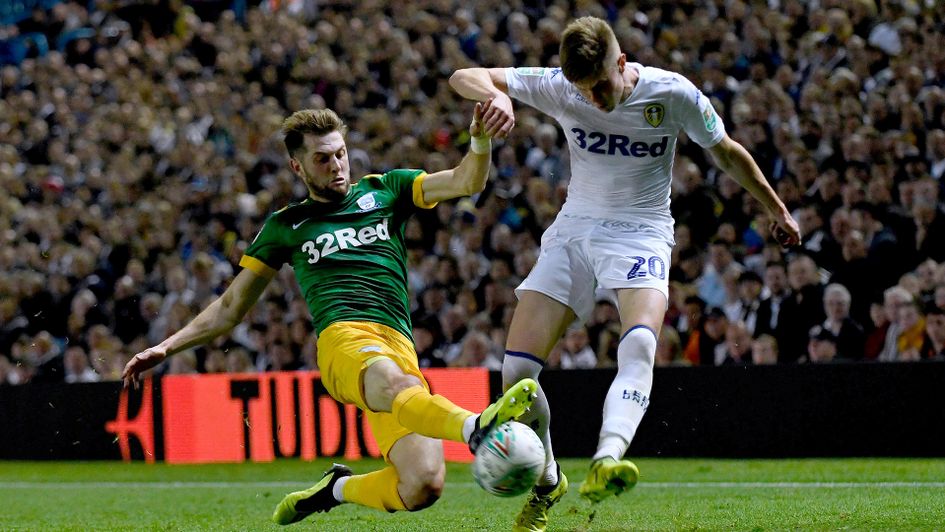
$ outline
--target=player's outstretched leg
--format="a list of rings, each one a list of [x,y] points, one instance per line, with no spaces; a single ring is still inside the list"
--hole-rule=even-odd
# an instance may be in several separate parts
[[[593,461],[589,472],[579,491],[582,496],[596,503],[612,495],[619,495],[635,486],[639,478],[639,471],[636,465],[628,460],[616,460],[611,457],[605,457]]]
[[[509,388],[500,398],[490,405],[476,418],[473,430],[467,441],[471,451],[474,455],[480,444],[490,432],[503,423],[516,419],[525,413],[530,407],[536,396],[537,384],[533,379],[527,378],[521,380]]]
[[[521,512],[517,517],[512,532],[544,532],[548,524],[548,510],[562,498],[568,492],[568,479],[560,469],[560,465],[556,465],[557,469],[557,484],[550,486],[534,486]]]
[[[309,489],[288,494],[277,506],[272,516],[272,520],[277,524],[286,525],[297,522],[316,512],[326,512],[341,504],[335,497],[333,493],[334,486],[339,479],[353,475],[352,470],[346,466],[336,463],[324,474],[320,481]]]

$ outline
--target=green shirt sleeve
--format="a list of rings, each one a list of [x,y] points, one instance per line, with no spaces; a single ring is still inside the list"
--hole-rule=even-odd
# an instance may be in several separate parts
[[[427,203],[423,200],[422,183],[427,174],[424,170],[410,169],[395,169],[384,174],[379,178],[384,182],[384,186],[390,190],[398,199],[398,206],[411,209],[417,207],[427,209],[434,207],[436,203]]]
[[[251,269],[258,274],[272,277],[289,259],[290,248],[285,244],[284,235],[286,231],[278,219],[280,210],[268,217],[262,228],[253,241],[246,250],[243,257],[240,261],[240,266]]]

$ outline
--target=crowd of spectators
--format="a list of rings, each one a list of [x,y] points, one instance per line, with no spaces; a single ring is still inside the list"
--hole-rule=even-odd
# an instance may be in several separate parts
[[[945,358],[945,213],[942,209],[945,139],[945,2],[911,0],[713,0],[585,2],[512,0],[328,1],[249,2],[246,10],[208,9],[221,4],[159,1],[63,2],[0,30],[0,42],[37,33],[63,46],[28,46],[0,70],[0,382],[115,380],[129,357],[173,333],[224,290],[244,250],[268,213],[306,194],[288,167],[278,130],[283,118],[298,108],[333,107],[348,123],[352,177],[404,166],[436,171],[456,164],[464,152],[470,106],[449,90],[447,76],[461,67],[556,65],[558,34],[570,18],[588,13],[609,19],[631,60],[684,73],[712,99],[730,134],[750,151],[799,222],[804,236],[800,249],[786,251],[771,242],[767,217],[745,191],[714,168],[702,149],[682,137],[674,168],[672,210],[677,223],[668,310],[657,353],[658,366],[920,360]],[[564,138],[548,117],[519,104],[516,127],[506,142],[495,143],[493,180],[483,195],[441,205],[410,220],[407,229],[414,341],[423,366],[500,366],[516,286],[537,259],[539,238],[566,198],[569,162]],[[181,373],[316,368],[314,332],[291,270],[284,268],[234,333],[208,346],[174,356],[162,371]],[[549,358],[548,368],[612,367],[621,330],[614,305],[600,300],[589,323],[570,329]]]

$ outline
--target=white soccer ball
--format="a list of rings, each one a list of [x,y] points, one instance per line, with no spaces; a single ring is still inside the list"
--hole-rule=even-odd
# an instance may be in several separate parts
[[[541,440],[531,428],[519,422],[510,421],[500,425],[483,440],[477,450],[472,467],[474,477],[479,485],[489,493],[502,497],[512,497],[524,493],[533,487],[545,464],[545,452]]]

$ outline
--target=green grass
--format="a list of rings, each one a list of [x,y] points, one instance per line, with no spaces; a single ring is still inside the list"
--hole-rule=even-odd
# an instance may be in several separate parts
[[[392,530],[399,531],[508,530],[524,498],[504,499],[492,497],[476,487],[466,465],[449,464],[445,495],[434,506],[418,513],[389,514],[349,504],[285,529],[269,523],[270,512],[285,493],[311,486],[330,462],[286,461],[262,464],[183,466],[111,463],[0,462],[0,530]],[[945,460],[901,459],[777,460],[703,460],[639,459],[642,481],[632,492],[592,507],[576,494],[587,467],[587,460],[564,460],[563,467],[572,482],[571,491],[553,511],[550,530],[782,530],[786,529],[929,530],[945,528]],[[381,464],[368,460],[349,464],[358,472],[368,472]]]

